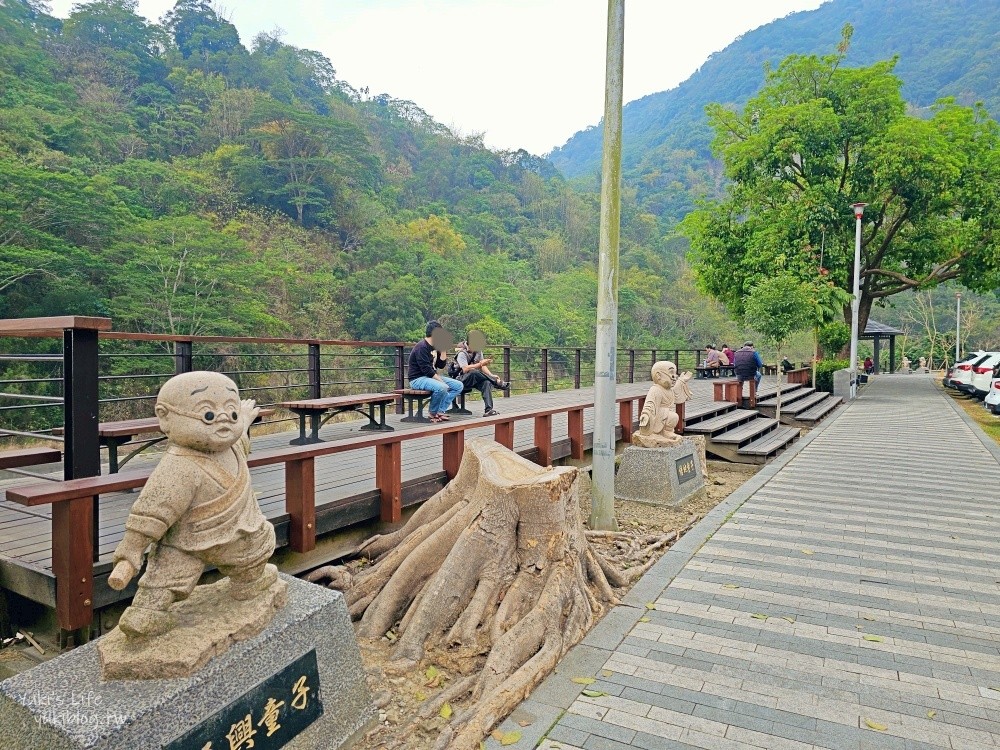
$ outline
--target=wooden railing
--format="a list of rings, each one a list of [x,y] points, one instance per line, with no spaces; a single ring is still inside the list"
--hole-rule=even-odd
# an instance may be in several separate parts
[[[443,424],[433,424],[409,430],[352,437],[324,443],[284,447],[250,455],[247,463],[252,467],[285,465],[285,509],[289,520],[288,547],[297,553],[315,550],[317,534],[316,515],[315,460],[320,457],[365,449],[375,449],[375,482],[380,498],[380,520],[395,523],[402,517],[402,443],[415,439],[440,436],[442,440],[442,469],[449,480],[457,474],[464,448],[466,430],[493,426],[495,440],[513,450],[515,421],[533,419],[533,452],[536,463],[548,466],[552,460],[552,416],[566,412],[571,458],[584,458],[584,409],[594,406],[591,400],[583,399],[553,407]],[[152,471],[145,470],[8,489],[7,500],[26,506],[52,505],[52,566],[56,581],[56,612],[60,627],[68,631],[88,626],[93,616],[94,603],[95,515],[99,495],[142,487]],[[621,438],[628,441],[634,428],[634,401],[642,411],[644,394],[618,397]]]

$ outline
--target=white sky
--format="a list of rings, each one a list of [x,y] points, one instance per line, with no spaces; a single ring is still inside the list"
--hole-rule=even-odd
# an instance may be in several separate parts
[[[413,101],[439,121],[462,134],[481,133],[492,148],[523,148],[540,155],[565,142],[575,132],[600,121],[603,111],[607,2],[600,0],[223,0],[215,6],[236,26],[246,47],[258,32],[283,28],[287,44],[320,51],[331,60],[339,78],[356,87]],[[724,48],[739,35],[792,12],[817,8],[825,0],[626,0],[625,102],[674,87],[693,73],[709,55]],[[138,0],[139,13],[154,21],[174,5],[174,0]],[[50,0],[54,15],[66,17],[75,0]]]

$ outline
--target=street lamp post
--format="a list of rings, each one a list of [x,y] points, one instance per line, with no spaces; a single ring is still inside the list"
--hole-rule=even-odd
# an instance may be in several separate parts
[[[961,313],[961,293],[956,291],[956,333],[955,360],[956,365],[960,360]]]
[[[855,244],[853,279],[852,323],[851,328],[850,375],[850,399],[854,400],[857,396],[858,384],[858,370],[857,366],[858,354],[859,324],[860,294],[861,237],[862,229],[862,217],[866,203],[860,202],[852,204],[856,221]]]

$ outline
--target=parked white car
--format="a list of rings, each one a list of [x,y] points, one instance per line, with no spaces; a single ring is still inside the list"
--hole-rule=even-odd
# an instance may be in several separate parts
[[[966,355],[964,359],[958,361],[948,370],[943,380],[943,386],[957,388],[958,384],[957,380],[960,374],[964,373],[968,373],[968,378],[965,382],[971,382],[971,364],[987,353],[981,350],[977,350],[976,352]]]
[[[994,414],[1000,415],[1000,378],[993,378],[989,391],[984,401],[984,405]]]
[[[946,381],[948,385],[963,392],[971,393],[971,381],[973,372],[973,368],[979,361],[987,356],[987,352],[979,351],[957,363],[952,370],[950,375]]]
[[[981,359],[973,365],[969,392],[977,398],[984,399],[990,390],[997,366],[1000,362],[1000,353],[996,352],[989,352],[985,358]]]
[[[968,383],[962,377],[957,386],[959,390],[977,398],[985,398],[987,392],[990,388],[990,382],[993,378],[993,369],[1000,360],[1000,352],[986,352],[983,356],[973,362],[969,372]]]

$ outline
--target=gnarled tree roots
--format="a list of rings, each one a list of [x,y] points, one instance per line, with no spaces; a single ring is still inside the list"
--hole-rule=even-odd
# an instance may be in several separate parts
[[[424,707],[425,714],[450,701],[463,702],[468,708],[456,711],[435,746],[455,750],[478,750],[480,741],[529,693],[617,599],[614,588],[626,585],[643,573],[673,537],[601,537],[599,542],[613,553],[610,559],[596,550],[582,524],[577,495],[577,469],[569,467],[541,468],[489,439],[468,439],[458,475],[441,491],[422,505],[399,531],[369,539],[356,553],[374,563],[364,567],[329,566],[315,571],[307,579],[344,591],[360,639],[397,638],[387,671],[399,673],[417,669],[428,648],[487,657],[479,672],[456,680]]]

